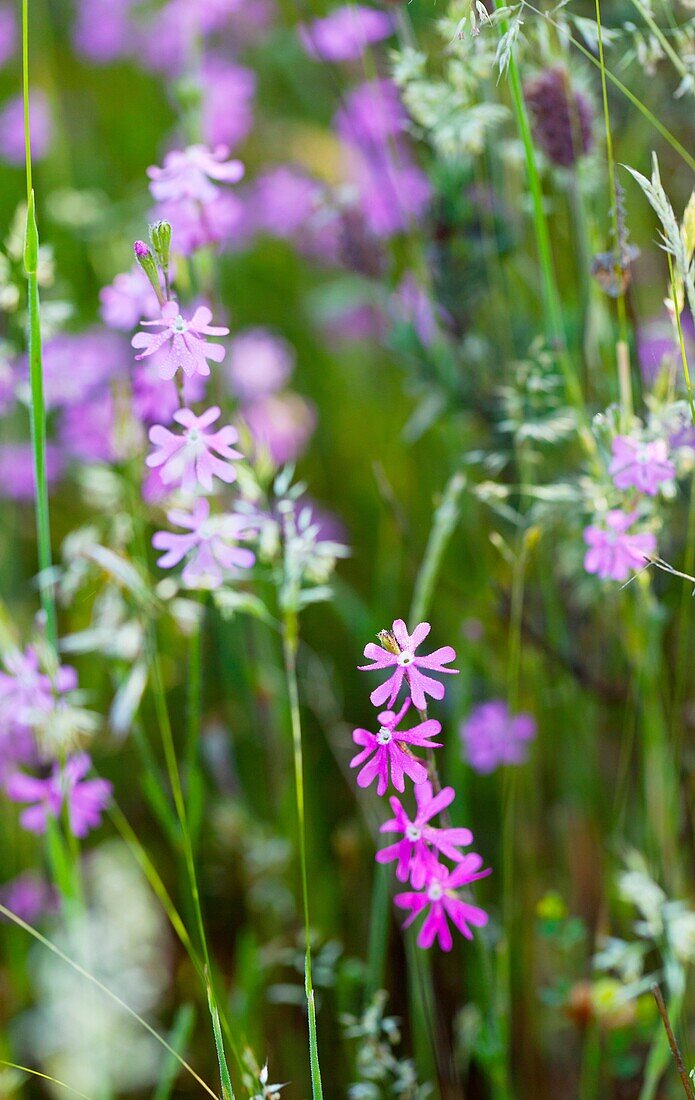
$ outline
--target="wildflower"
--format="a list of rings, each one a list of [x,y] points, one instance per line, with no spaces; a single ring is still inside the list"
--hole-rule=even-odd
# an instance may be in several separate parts
[[[30,724],[37,710],[45,709],[53,697],[54,692],[61,694],[73,691],[77,686],[77,675],[75,669],[70,666],[59,666],[52,680],[42,669],[37,651],[32,647],[28,647],[22,652],[17,650],[4,655],[3,662],[5,671],[0,672],[0,723],[15,722]]]
[[[456,892],[457,888],[471,883],[491,873],[489,869],[480,871],[483,862],[482,857],[476,853],[468,853],[453,870],[448,871],[440,865],[422,892],[406,892],[396,895],[395,902],[400,908],[411,910],[402,927],[408,927],[429,905],[429,911],[419,932],[417,943],[422,948],[429,948],[437,937],[443,951],[450,951],[453,945],[447,917],[468,940],[473,938],[470,926],[481,927],[487,925],[488,917],[484,910],[460,898]]]
[[[227,145],[218,145],[212,150],[201,144],[188,146],[185,150],[174,150],[166,155],[163,167],[152,166],[146,171],[151,181],[150,189],[154,199],[160,202],[194,200],[203,204],[213,201],[218,195],[219,189],[213,181],[232,184],[238,182],[244,174],[244,167],[239,160],[226,160],[229,152]]]
[[[605,518],[605,526],[589,525],[584,532],[584,540],[589,548],[585,555],[584,566],[587,572],[598,575],[601,579],[611,579],[617,581],[625,581],[631,570],[642,568],[649,556],[656,552],[656,538],[651,532],[628,533],[628,529],[638,520],[638,512],[626,513],[619,508],[608,512]]]
[[[389,772],[395,788],[402,793],[405,789],[404,778],[406,774],[417,784],[425,782],[428,777],[427,767],[408,749],[410,745],[427,748],[441,747],[441,743],[432,741],[441,731],[441,724],[433,719],[428,719],[405,731],[397,728],[410,706],[408,699],[398,714],[388,710],[378,713],[380,727],[376,735],[362,728],[353,730],[353,741],[364,748],[350,761],[350,767],[363,766],[357,777],[357,784],[364,789],[378,776],[377,793],[381,796],[386,792],[389,782]]]
[[[175,411],[180,407],[180,399],[176,384],[171,380],[163,382],[159,375],[158,359],[162,357],[160,352],[151,359],[147,359],[135,366],[132,379],[132,402],[133,414],[138,421],[151,424],[171,422]],[[189,406],[203,399],[205,392],[205,380],[199,374],[192,377],[184,376],[182,388],[184,403]]]
[[[524,713],[512,715],[505,700],[493,700],[476,706],[461,727],[461,737],[464,743],[466,756],[472,767],[481,774],[488,774],[500,765],[513,765],[525,763],[527,756],[527,743],[535,737],[536,724],[532,716]]]
[[[287,392],[282,394],[271,394],[253,401],[242,409],[243,420],[248,428],[257,452],[266,453],[274,464],[279,466],[296,460],[304,450],[315,428],[316,418],[314,406],[295,393]]]
[[[675,475],[675,466],[668,460],[668,445],[664,438],[646,442],[627,436],[618,436],[613,439],[612,446],[613,458],[608,470],[617,488],[622,489],[634,488],[651,496],[656,496],[661,483],[671,480]]]
[[[414,705],[419,711],[426,708],[426,694],[437,700],[443,699],[445,692],[444,685],[422,672],[422,668],[440,673],[455,674],[458,670],[443,667],[457,658],[453,647],[445,646],[425,656],[416,656],[416,650],[429,634],[431,627],[429,623],[421,622],[409,636],[404,620],[397,620],[392,624],[393,635],[383,632],[382,636],[388,643],[388,648],[371,643],[364,648],[364,654],[373,664],[358,667],[367,671],[394,668],[393,672],[386,681],[372,692],[370,697],[373,704],[378,707],[388,701],[388,706],[392,708],[405,678]]]
[[[202,112],[201,124],[203,135],[209,144],[218,147],[222,144],[232,148],[246,137],[253,124],[253,101],[256,85],[256,77],[253,70],[230,62],[218,56],[206,56],[201,66]]]
[[[230,192],[220,192],[215,199],[203,205],[195,200],[168,201],[157,205],[153,212],[153,217],[166,221],[171,225],[173,241],[177,252],[187,256],[203,247],[224,242],[227,247],[239,248],[252,235],[245,203],[237,195]]]
[[[231,463],[243,456],[230,445],[238,440],[238,434],[232,426],[228,425],[214,432],[205,431],[221,416],[219,407],[213,406],[200,416],[196,416],[189,408],[179,409],[172,418],[184,427],[183,434],[177,434],[159,424],[150,428],[149,437],[156,449],[146,458],[146,464],[151,468],[160,468],[161,481],[165,485],[179,483],[185,492],[192,492],[197,484],[210,492],[214,475],[226,483],[232,483],[236,478],[236,470]]]
[[[230,351],[226,373],[233,392],[240,400],[246,402],[275,393],[282,388],[289,378],[294,367],[294,351],[286,341],[263,328],[250,328],[238,333],[230,342]]]
[[[44,779],[37,778],[18,771],[11,775],[6,782],[6,793],[12,801],[31,804],[20,815],[20,822],[24,828],[33,833],[41,834],[45,832],[49,818],[58,819],[65,804],[67,808],[69,826],[74,836],[81,838],[100,824],[102,813],[108,804],[112,789],[111,783],[102,779],[84,780],[91,767],[91,760],[88,754],[81,753],[69,758],[63,767],[56,763],[49,777]]]
[[[135,358],[141,360],[155,353],[171,340],[171,346],[166,357],[159,366],[159,376],[165,380],[172,379],[180,368],[186,376],[200,375],[208,376],[210,372],[208,359],[218,363],[224,358],[225,350],[220,344],[206,342],[201,336],[227,336],[230,330],[225,326],[211,326],[212,312],[205,306],[198,307],[189,321],[180,314],[178,302],[168,301],[161,310],[161,319],[141,322],[143,326],[157,326],[162,330],[155,334],[137,332],[131,342],[133,347],[146,349]]]
[[[0,114],[0,159],[7,163],[18,166],[23,164],[25,155],[23,96],[19,95],[6,101]],[[35,162],[44,158],[49,151],[53,138],[53,122],[48,98],[42,91],[32,90],[29,102],[32,158]]]
[[[0,496],[18,501],[33,501],[35,496],[35,482],[33,449],[31,443],[0,443]],[[50,487],[60,479],[63,467],[63,460],[60,451],[55,445],[49,444],[46,451],[46,476]]]
[[[54,890],[45,879],[32,871],[27,871],[0,886],[0,902],[14,914],[30,924],[34,923],[43,916],[55,909],[57,898]]]
[[[308,27],[300,26],[299,33],[302,44],[308,54],[314,58],[329,61],[343,61],[356,59],[362,56],[367,46],[389,37],[393,32],[392,20],[387,14],[358,4],[351,4],[334,9],[327,17],[316,20]]]
[[[536,140],[551,161],[561,167],[572,167],[579,157],[590,151],[593,141],[592,134],[593,112],[592,107],[586,96],[571,87],[568,75],[562,67],[556,66],[525,82],[524,94],[532,115]]]
[[[224,573],[252,567],[255,560],[254,554],[248,549],[236,545],[236,540],[248,533],[251,527],[248,518],[233,512],[210,517],[210,505],[207,499],[199,498],[190,513],[177,509],[170,511],[167,516],[169,523],[187,529],[189,535],[160,531],[153,536],[152,544],[156,549],[166,551],[158,560],[158,565],[163,568],[171,568],[187,557],[187,562],[183,570],[182,579],[185,585],[192,588],[217,588],[222,584]]]
[[[128,272],[118,274],[111,284],[101,289],[99,295],[101,306],[101,315],[104,322],[108,327],[127,331],[133,329],[143,317],[149,320],[155,319],[160,311],[159,303],[149,281],[139,266],[135,266]]]
[[[377,852],[376,859],[380,864],[398,860],[396,875],[401,882],[410,881],[414,889],[421,890],[438,864],[436,853],[440,853],[455,862],[460,862],[464,857],[458,848],[472,843],[473,835],[468,828],[437,828],[428,823],[450,805],[455,796],[454,788],[446,787],[434,797],[432,785],[428,780],[414,786],[417,812],[413,820],[409,818],[398,798],[390,797],[390,804],[395,817],[381,825],[381,833],[396,832],[404,834],[401,840]]]
[[[257,232],[263,233],[283,239],[291,239],[298,235],[307,225],[319,206],[322,194],[321,184],[289,165],[279,165],[263,173],[254,180],[250,193],[250,217]]]

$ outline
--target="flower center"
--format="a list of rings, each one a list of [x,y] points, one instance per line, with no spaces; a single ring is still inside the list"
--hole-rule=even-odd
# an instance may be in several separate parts
[[[171,330],[176,333],[184,333],[188,330],[188,325],[182,315],[178,314],[171,322]]]
[[[444,892],[441,884],[436,882],[431,884],[428,890],[428,899],[433,902],[439,901],[442,897]]]
[[[392,741],[393,737],[392,731],[386,727],[381,727],[378,732],[377,737],[377,742],[381,745],[388,745]]]
[[[648,464],[650,461],[650,456],[647,448],[642,448],[637,452],[636,459],[639,464],[644,465]]]
[[[405,834],[407,839],[412,842],[420,841],[422,834],[420,828],[413,824],[409,824],[406,829]]]
[[[194,443],[194,444],[199,442],[201,437],[200,429],[196,428],[192,428],[187,432],[189,442]]]
[[[397,661],[398,665],[402,667],[406,667],[412,664],[414,660],[414,653],[406,650],[401,652],[398,657]]]

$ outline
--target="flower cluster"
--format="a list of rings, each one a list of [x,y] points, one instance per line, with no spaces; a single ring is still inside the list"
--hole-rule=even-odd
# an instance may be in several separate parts
[[[380,644],[368,643],[363,654],[372,663],[359,667],[363,670],[387,673],[386,678],[371,694],[371,704],[390,708],[377,713],[378,732],[360,728],[353,730],[353,740],[361,749],[351,761],[351,767],[359,767],[357,785],[367,788],[376,778],[378,795],[385,795],[391,781],[398,792],[404,793],[406,775],[414,785],[415,809],[411,813],[395,795],[390,800],[393,817],[381,825],[381,833],[397,834],[399,839],[376,853],[378,863],[395,862],[398,881],[411,884],[411,890],[397,894],[394,902],[401,908],[409,911],[404,928],[427,910],[418,938],[419,947],[428,948],[437,939],[442,950],[449,951],[453,945],[449,921],[467,938],[472,938],[471,927],[481,927],[487,923],[487,914],[457,892],[488,873],[479,854],[461,851],[474,841],[468,828],[450,826],[446,812],[456,796],[452,787],[441,788],[434,763],[419,758],[412,749],[425,749],[431,759],[432,750],[440,746],[441,722],[426,716],[427,697],[441,701],[445,694],[444,683],[434,677],[458,672],[450,666],[457,656],[449,645],[424,655],[417,652],[431,631],[430,623],[419,623],[410,634],[403,619],[394,621],[392,630],[379,633]],[[406,729],[400,728],[412,708],[419,712],[420,721]],[[405,697],[398,710],[393,709],[404,690]],[[441,859],[449,860],[454,866],[449,868]]]
[[[633,528],[643,517],[642,501],[657,497],[662,487],[671,484],[677,475],[676,466],[669,452],[678,446],[663,436],[649,439],[644,431],[637,430],[631,435],[616,434],[611,443],[612,457],[607,469],[614,488],[624,495],[624,506],[608,509],[598,522],[591,523],[584,531],[584,540],[588,548],[584,558],[585,570],[601,578],[625,582],[633,571],[642,569],[650,556],[656,553],[657,543],[653,531]]]

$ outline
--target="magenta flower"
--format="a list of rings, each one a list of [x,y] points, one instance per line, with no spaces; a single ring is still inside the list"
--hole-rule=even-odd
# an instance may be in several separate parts
[[[617,488],[624,490],[632,487],[651,496],[656,496],[661,483],[675,478],[675,466],[668,460],[668,443],[662,439],[646,442],[627,436],[618,436],[613,439],[612,446],[613,458],[609,467],[609,473],[612,477]]]
[[[523,713],[512,715],[505,700],[493,700],[476,706],[461,727],[461,736],[464,743],[468,761],[475,770],[482,774],[488,774],[500,765],[517,765],[526,762],[528,742],[534,738],[537,724],[531,715]]]
[[[367,671],[394,668],[393,672],[386,681],[372,692],[370,697],[373,704],[379,706],[387,702],[389,707],[393,706],[405,678],[414,705],[419,711],[426,708],[426,694],[437,700],[443,699],[445,692],[444,685],[423,673],[421,669],[431,670],[439,673],[456,674],[458,670],[443,667],[457,658],[453,647],[445,646],[426,656],[416,656],[416,650],[429,634],[432,626],[428,623],[420,623],[410,636],[403,620],[394,620],[390,642],[393,649],[370,643],[364,648],[364,654],[373,664],[358,667]]]
[[[422,892],[406,892],[396,895],[395,902],[400,908],[411,910],[402,927],[407,927],[429,906],[428,912],[417,939],[418,947],[429,948],[437,937],[442,950],[451,951],[453,943],[448,920],[469,940],[474,937],[469,926],[482,927],[487,924],[488,916],[484,910],[460,898],[456,892],[458,888],[490,874],[490,869],[480,871],[483,860],[476,852],[464,855],[459,865],[449,872],[441,864]]]
[[[234,513],[210,516],[210,505],[208,499],[200,498],[195,503],[190,513],[177,509],[170,511],[167,516],[170,523],[188,530],[189,534],[179,534],[161,530],[153,536],[152,543],[155,549],[166,551],[156,563],[163,568],[171,568],[186,558],[181,580],[189,588],[214,589],[223,583],[224,574],[251,567],[256,559],[253,552],[246,548],[236,545],[236,541],[250,533],[252,526],[247,517]]]
[[[151,181],[150,191],[157,202],[192,200],[205,204],[218,197],[219,189],[213,181],[232,184],[238,182],[244,174],[244,167],[239,160],[227,160],[229,152],[227,145],[218,145],[212,150],[202,144],[190,146],[184,150],[174,150],[166,155],[163,167],[152,166],[146,171]]]
[[[416,785],[414,789],[418,812],[413,820],[409,818],[399,799],[394,796],[389,799],[395,817],[382,825],[380,831],[403,833],[401,840],[377,852],[376,859],[380,864],[398,860],[396,872],[397,878],[402,882],[410,881],[414,889],[420,890],[432,876],[439,864],[436,852],[456,862],[465,859],[458,847],[472,844],[473,835],[468,828],[436,828],[428,822],[451,804],[455,796],[454,788],[445,787],[434,797],[431,782],[425,781]]]
[[[31,804],[20,815],[20,822],[24,828],[33,833],[41,834],[45,832],[49,818],[59,819],[63,806],[67,806],[69,825],[74,836],[83,837],[92,829],[100,825],[102,813],[108,804],[112,789],[111,783],[102,779],[83,780],[91,767],[91,760],[88,754],[80,753],[69,758],[62,769],[58,763],[54,764],[50,777],[42,779],[19,772],[12,774],[6,782],[6,793],[12,801]]]
[[[207,376],[211,373],[207,359],[219,363],[224,359],[225,349],[219,344],[206,342],[201,336],[227,336],[230,330],[225,326],[211,326],[212,312],[205,306],[198,307],[190,320],[186,321],[179,311],[178,303],[169,300],[162,309],[160,319],[152,321],[141,321],[143,326],[160,327],[161,331],[154,334],[137,332],[131,340],[132,347],[145,349],[135,360],[141,360],[155,353],[171,340],[171,345],[168,354],[159,367],[159,376],[165,380],[172,379],[180,368],[186,376],[200,375]]]
[[[22,95],[18,95],[6,101],[0,113],[0,159],[6,163],[19,166],[23,164],[25,155],[23,105]],[[53,138],[53,123],[49,100],[42,90],[32,90],[30,97],[31,155],[36,162],[43,159],[49,151]]]
[[[226,483],[232,483],[236,478],[236,471],[232,463],[243,456],[230,445],[238,440],[238,433],[230,424],[212,433],[205,430],[220,417],[220,408],[215,405],[198,417],[189,408],[179,409],[172,418],[184,427],[184,432],[178,435],[162,425],[155,425],[150,429],[149,437],[156,449],[146,458],[146,464],[151,468],[160,468],[161,481],[165,485],[179,484],[185,492],[192,492],[197,485],[210,492],[214,475]]]
[[[34,923],[39,919],[56,908],[57,896],[54,890],[45,879],[33,871],[26,871],[0,886],[0,902],[14,914],[30,924]],[[0,918],[6,921],[10,918]]]
[[[211,245],[224,245],[228,248],[239,248],[250,238],[252,230],[248,217],[245,202],[235,193],[228,191],[219,193],[215,199],[203,205],[192,199],[176,201],[171,200],[157,205],[152,214],[154,219],[168,221],[172,228],[172,247],[176,252],[187,256],[199,249]]]
[[[234,394],[244,403],[275,393],[283,387],[294,369],[294,351],[285,340],[264,328],[256,327],[238,332],[230,342],[229,356],[225,371]]]
[[[416,785],[425,782],[428,777],[427,767],[408,749],[410,745],[427,748],[441,747],[441,743],[431,741],[441,730],[440,722],[430,718],[406,731],[396,729],[410,706],[410,699],[406,701],[398,715],[389,709],[378,714],[380,729],[376,735],[362,728],[353,730],[353,741],[364,748],[350,761],[350,767],[357,767],[364,764],[357,777],[357,784],[364,789],[378,776],[377,793],[381,796],[386,792],[389,782],[389,771],[395,788],[402,793],[405,789],[404,778],[406,773]]]
[[[256,453],[266,454],[277,466],[297,460],[307,445],[316,426],[316,414],[313,406],[299,395],[289,391],[279,394],[271,394],[244,405],[241,411],[245,423],[251,435]]]
[[[316,20],[308,27],[300,26],[299,35],[305,50],[314,58],[330,61],[343,61],[356,59],[362,56],[366,47],[390,36],[393,32],[393,24],[390,16],[383,12],[357,4],[350,4],[334,9],[327,17]]]
[[[637,570],[644,567],[647,558],[656,552],[656,537],[650,532],[635,533],[629,534],[628,530],[638,518],[638,512],[626,513],[619,508],[608,512],[605,518],[606,527],[591,525],[584,530],[584,540],[589,548],[585,555],[584,566],[587,572],[598,575],[601,579],[611,579],[617,581],[625,581],[632,570]]]
[[[230,62],[218,56],[209,56],[204,59],[201,72],[201,85],[203,93],[202,112],[202,132],[208,144],[218,147],[223,144],[229,147],[235,146],[246,137],[253,124],[253,100],[256,84],[256,77],[253,70]]]

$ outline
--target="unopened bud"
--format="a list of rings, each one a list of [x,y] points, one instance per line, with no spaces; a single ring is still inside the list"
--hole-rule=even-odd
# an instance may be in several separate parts
[[[148,279],[154,290],[160,304],[163,305],[165,301],[164,295],[161,287],[158,267],[155,259],[148,245],[143,240],[136,240],[133,247],[136,260]]]
[[[172,230],[169,222],[162,220],[151,225],[149,230],[151,243],[158,263],[165,275],[168,271]]]

